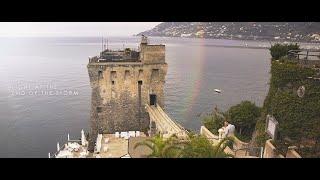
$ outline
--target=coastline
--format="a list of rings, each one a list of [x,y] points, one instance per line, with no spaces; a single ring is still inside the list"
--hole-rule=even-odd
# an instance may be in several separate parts
[[[265,39],[259,39],[255,40],[251,39],[239,39],[221,38],[210,38],[192,37],[187,37],[169,36],[157,36],[149,35],[149,37],[158,38],[165,38],[182,39],[186,39],[197,40],[201,39],[210,40],[223,40],[238,41],[255,42],[268,42],[273,44],[278,43],[293,43],[315,45],[319,45],[320,47],[320,41],[318,42],[305,41],[301,41],[283,40]],[[133,37],[137,37],[141,35],[138,34],[137,35],[133,35]]]

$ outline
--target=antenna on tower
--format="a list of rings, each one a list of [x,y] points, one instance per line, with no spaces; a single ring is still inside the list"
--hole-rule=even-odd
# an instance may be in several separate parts
[[[103,35],[102,37],[102,52],[103,50]]]
[[[107,40],[107,51],[108,49],[108,38]]]
[[[104,44],[103,49],[104,47],[103,51],[106,50],[106,42],[105,44],[106,39],[104,39]]]

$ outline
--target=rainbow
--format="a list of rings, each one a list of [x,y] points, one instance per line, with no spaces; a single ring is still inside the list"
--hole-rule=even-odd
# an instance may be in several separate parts
[[[189,77],[192,78],[191,82],[192,84],[191,89],[188,90],[189,93],[185,100],[187,105],[187,107],[183,110],[183,114],[185,117],[189,117],[193,107],[192,105],[195,104],[195,103],[199,96],[202,85],[202,80],[201,76],[203,73],[205,59],[204,55],[206,54],[205,50],[207,49],[202,47],[205,43],[205,40],[201,38],[200,40],[199,38],[200,43],[198,51],[195,51],[196,55],[197,58],[195,59],[194,60],[196,64],[193,69],[194,73],[195,74]]]

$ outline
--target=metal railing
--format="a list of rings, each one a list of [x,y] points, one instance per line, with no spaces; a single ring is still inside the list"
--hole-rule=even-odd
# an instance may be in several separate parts
[[[320,50],[289,50],[287,54],[289,58],[293,58],[298,60],[302,59],[307,60],[311,60],[308,58],[313,57],[317,57],[320,61],[319,57],[320,59]]]

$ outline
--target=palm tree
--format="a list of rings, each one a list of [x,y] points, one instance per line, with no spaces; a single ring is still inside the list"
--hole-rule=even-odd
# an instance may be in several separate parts
[[[189,134],[189,138],[186,140],[179,139],[175,136],[171,136],[171,137],[167,139],[163,139],[163,137],[159,134],[152,138],[153,139],[148,139],[142,142],[137,143],[134,148],[141,146],[145,146],[149,148],[152,152],[147,157],[168,158],[222,158],[233,157],[233,155],[225,153],[225,149],[227,148],[228,144],[233,142],[233,138],[229,137],[222,140],[216,145],[213,146],[211,142],[205,137],[193,134]]]
[[[145,141],[137,143],[134,147],[135,149],[140,146],[145,146],[149,148],[152,152],[147,156],[150,157],[167,158],[171,158],[178,157],[181,150],[181,146],[178,145],[180,144],[178,141],[176,136],[171,136],[171,137],[167,139],[163,139],[163,137],[159,134],[157,135],[151,139],[146,139]]]
[[[195,136],[190,137],[189,141],[186,143],[181,153],[180,157],[187,158],[220,158],[233,157],[233,155],[229,154],[228,154],[224,152],[228,144],[229,143],[233,141],[233,139],[231,138],[226,138],[220,141],[218,144],[213,146],[212,144],[206,137],[200,136],[195,135]]]

